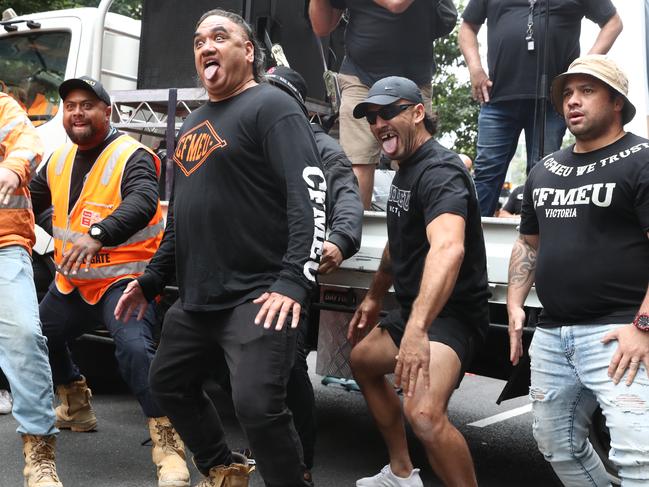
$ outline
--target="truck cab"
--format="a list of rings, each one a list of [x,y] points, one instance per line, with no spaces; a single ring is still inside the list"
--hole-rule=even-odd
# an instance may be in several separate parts
[[[140,21],[110,12],[103,14],[98,8],[78,8],[16,16],[6,10],[0,23],[0,89],[10,94],[24,107],[39,133],[45,145],[45,158],[58,146],[68,140],[62,125],[61,102],[57,88],[64,79],[92,74],[94,60],[100,58],[99,79],[109,91],[136,88],[139,51]],[[101,35],[101,52],[93,52]]]

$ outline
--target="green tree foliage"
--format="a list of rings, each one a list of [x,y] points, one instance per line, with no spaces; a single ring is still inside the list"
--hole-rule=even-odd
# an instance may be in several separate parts
[[[28,14],[35,12],[65,9],[80,7],[97,7],[99,4],[99,0],[0,0],[0,13],[8,8],[13,8],[18,15]],[[142,0],[114,0],[110,10],[112,12],[119,13],[133,18],[140,19],[142,12]]]
[[[470,158],[475,159],[477,136],[477,124],[479,109],[479,104],[472,99],[470,81],[468,81],[468,71],[458,44],[458,28],[456,27],[452,33],[445,37],[435,41],[434,59],[437,67],[433,80],[433,95],[432,99],[433,107],[438,116],[438,139],[447,136],[455,143],[452,148],[455,152],[467,154]],[[464,6],[460,5],[458,11],[462,11]]]

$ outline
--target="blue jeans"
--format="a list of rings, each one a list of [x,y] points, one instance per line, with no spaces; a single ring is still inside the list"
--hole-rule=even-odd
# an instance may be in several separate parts
[[[481,108],[478,120],[478,131],[477,154],[474,163],[474,179],[482,216],[493,216],[497,208],[498,199],[505,180],[509,164],[516,152],[521,131],[525,131],[527,159],[527,173],[532,168],[538,157],[538,127],[535,131],[535,99],[525,99],[523,100],[511,100],[484,104]],[[548,104],[547,109],[544,151],[545,155],[560,149],[566,127],[564,119]]]
[[[53,282],[40,305],[40,314],[44,333],[49,340],[50,360],[55,385],[67,384],[80,379],[81,373],[72,359],[67,342],[90,330],[105,326],[115,342],[115,355],[121,375],[137,398],[145,415],[149,417],[161,417],[165,415],[152,397],[148,381],[149,369],[155,353],[155,344],[153,338],[153,328],[156,322],[154,306],[150,304],[143,319],[138,322],[134,313],[126,323],[114,319],[114,310],[128,281],[122,281],[108,289],[99,302],[94,305],[87,304],[76,290],[67,295],[60,293]]]
[[[27,251],[21,246],[0,247],[0,365],[9,382],[13,396],[13,415],[19,425],[17,431],[22,434],[49,435],[57,433],[53,403],[52,377],[48,357],[47,341],[41,332],[31,259]]]
[[[530,347],[531,367],[531,380],[530,397],[532,401],[534,417],[533,432],[540,451],[549,462],[566,487],[604,486],[610,485],[603,465],[588,439],[590,418],[599,404],[604,414],[611,438],[610,458],[619,468],[623,487],[649,486],[649,381],[645,367],[641,364],[632,386],[626,386],[623,380],[616,386],[607,375],[607,368],[618,345],[617,341],[601,344],[602,337],[610,331],[623,325],[574,325],[555,328],[537,328]]]

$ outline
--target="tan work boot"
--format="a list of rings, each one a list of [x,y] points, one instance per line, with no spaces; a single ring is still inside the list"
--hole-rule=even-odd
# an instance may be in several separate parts
[[[60,429],[69,429],[74,432],[87,432],[96,430],[97,420],[94,412],[90,403],[91,391],[87,386],[86,379],[82,376],[80,380],[64,385],[57,386],[57,393],[60,399],[61,404],[55,409],[56,417],[56,427]]]
[[[25,459],[25,466],[23,472],[25,478],[24,483],[24,487],[63,487],[63,485],[59,480],[56,469],[55,460],[55,436],[23,435],[23,452]]]
[[[148,423],[151,439],[153,444],[152,455],[153,462],[157,465],[158,487],[189,487],[190,474],[186,465],[186,461],[185,450],[183,441],[173,427],[167,417],[161,417],[157,418],[149,418]]]
[[[194,487],[248,487],[250,474],[255,470],[255,467],[249,465],[246,457],[233,451],[232,456],[235,462],[228,466],[219,465],[211,468],[208,476]]]

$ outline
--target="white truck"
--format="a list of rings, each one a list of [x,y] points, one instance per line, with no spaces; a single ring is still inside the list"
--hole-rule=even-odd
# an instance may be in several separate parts
[[[0,87],[13,95],[29,108],[36,92],[40,92],[55,108],[46,113],[31,114],[46,146],[46,155],[65,140],[57,87],[65,79],[87,74],[100,79],[111,95],[114,125],[152,144],[179,127],[183,117],[207,98],[200,88],[158,89],[137,89],[141,22],[108,11],[112,0],[102,0],[98,8],[84,8],[37,13],[15,17],[9,12],[3,13],[0,32]],[[316,372],[330,381],[353,389],[348,363],[349,345],[345,338],[347,323],[356,305],[361,300],[378,265],[386,240],[385,212],[365,212],[362,247],[355,256],[344,262],[339,272],[320,278],[320,299],[313,307],[313,315],[318,323]],[[511,367],[508,360],[507,317],[505,307],[508,262],[512,244],[517,234],[517,224],[514,220],[483,218],[483,227],[487,249],[489,284],[492,294],[490,302],[491,325],[486,346],[473,364],[471,372],[508,381],[498,401],[527,393],[530,366]],[[624,30],[611,53],[631,76],[630,95],[639,111],[627,129],[647,137],[649,105],[647,66],[649,53],[649,37],[645,22],[649,15],[649,2],[628,2],[617,0],[616,4],[624,23]],[[598,413],[594,419],[591,438],[604,459],[608,448],[608,435],[602,415]],[[532,317],[539,311],[540,304],[533,289],[526,303]],[[48,249],[46,235],[40,234],[36,250],[44,254]],[[313,99],[308,101],[313,111],[326,113],[328,107]],[[525,328],[524,341],[528,345],[534,330],[532,325]],[[630,52],[634,53],[632,60],[624,55]],[[268,32],[264,32],[265,40],[270,43]],[[606,461],[612,473],[615,469]],[[395,305],[388,300],[388,307]]]

